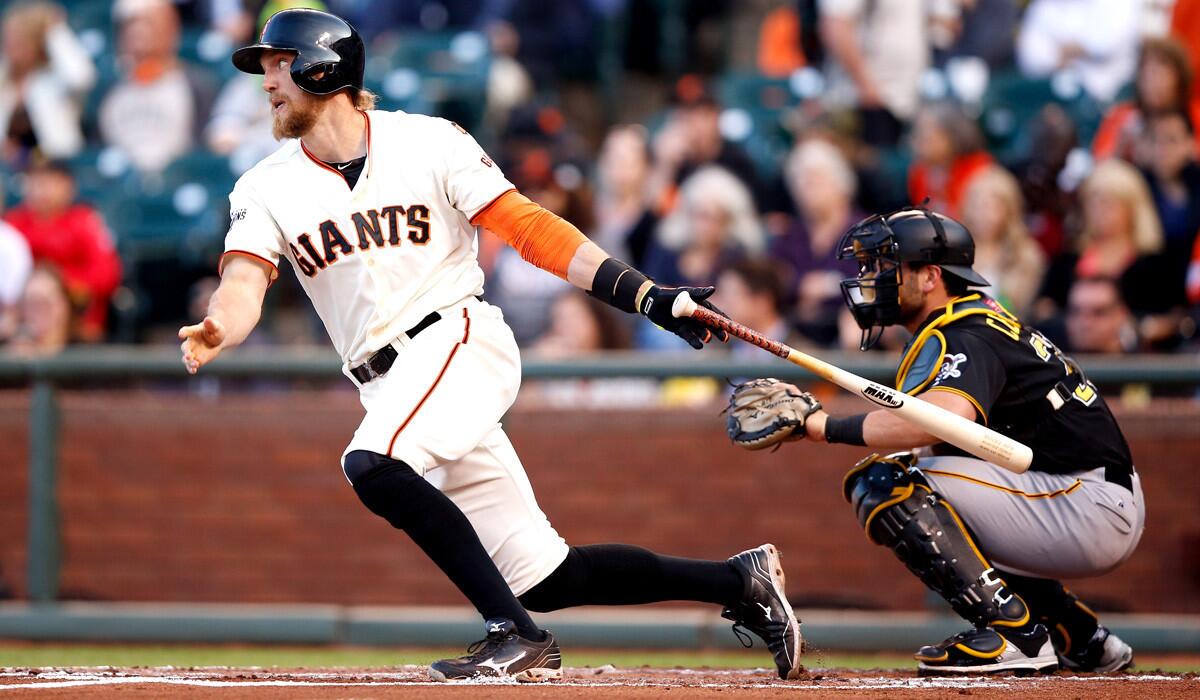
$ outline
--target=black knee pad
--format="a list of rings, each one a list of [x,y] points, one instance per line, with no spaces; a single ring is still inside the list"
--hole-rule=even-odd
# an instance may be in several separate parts
[[[871,523],[881,509],[900,502],[911,496],[914,490],[914,479],[909,470],[916,462],[916,456],[909,452],[890,454],[885,457],[873,454],[857,463],[843,478],[843,496],[854,508],[859,521],[866,529],[868,538],[878,544],[889,544],[877,539],[871,532]]]
[[[978,547],[969,531],[952,506],[930,487],[915,468],[918,459],[911,453],[899,453],[885,457],[874,454],[861,461],[846,475],[843,485],[844,496],[852,505],[871,542],[888,547],[924,583],[948,601],[956,612],[974,623],[1020,627],[1029,621],[1029,613],[1021,598],[1008,590],[1004,582]]]
[[[343,460],[343,471],[352,485],[356,485],[363,481],[369,476],[379,471],[398,464],[407,467],[404,463],[390,458],[384,455],[364,450],[356,450],[347,454]]]
[[[407,463],[379,454],[362,450],[355,450],[346,455],[343,461],[343,468],[357,495],[366,507],[399,529],[406,529],[407,519],[413,511],[406,503],[415,488],[426,483]]]

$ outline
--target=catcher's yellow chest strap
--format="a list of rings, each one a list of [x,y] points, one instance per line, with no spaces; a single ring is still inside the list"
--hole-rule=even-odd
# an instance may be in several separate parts
[[[1019,322],[997,302],[977,292],[951,300],[942,310],[941,315],[924,325],[907,345],[896,374],[895,385],[898,390],[913,395],[920,393],[933,381],[942,364],[946,349],[946,339],[940,329],[960,319],[975,315],[987,315],[1001,320],[1007,328]]]

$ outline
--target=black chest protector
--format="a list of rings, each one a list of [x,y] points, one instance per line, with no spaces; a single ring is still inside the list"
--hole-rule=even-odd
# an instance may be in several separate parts
[[[977,292],[955,299],[925,322],[907,346],[897,371],[895,387],[913,396],[926,391],[946,390],[964,396],[974,404],[982,421],[994,430],[1025,443],[1035,451],[1032,469],[1056,473],[1070,472],[1101,467],[1128,470],[1132,462],[1126,442],[1102,397],[1076,362],[1037,331],[1027,327],[995,300]],[[953,448],[939,445],[938,452],[953,453]]]

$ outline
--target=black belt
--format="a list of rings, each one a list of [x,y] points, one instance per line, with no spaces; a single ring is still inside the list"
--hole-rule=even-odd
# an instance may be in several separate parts
[[[378,377],[382,376],[388,372],[398,356],[397,350],[390,344],[376,352],[363,363],[350,369],[350,373],[361,384],[365,384]],[[413,339],[421,332],[441,319],[442,315],[435,310],[426,316],[414,326],[405,332],[409,339]]]
[[[1105,471],[1104,476],[1106,481],[1122,486],[1132,492],[1132,481],[1133,467],[1123,467],[1110,465],[1105,467]]]

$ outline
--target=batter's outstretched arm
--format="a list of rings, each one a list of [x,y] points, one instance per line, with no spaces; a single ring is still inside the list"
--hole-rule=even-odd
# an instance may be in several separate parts
[[[625,312],[642,314],[659,326],[679,336],[697,350],[714,337],[727,340],[728,336],[724,331],[714,330],[691,318],[677,318],[671,312],[672,303],[679,294],[686,292],[700,305],[721,313],[705,299],[713,293],[714,287],[664,287],[656,284],[640,272],[612,257],[585,237],[576,227],[513,190],[502,195],[472,219],[472,223],[486,227],[519,252],[523,259],[566,280],[595,297]]]
[[[200,323],[181,328],[178,334],[181,341],[182,361],[190,374],[194,374],[203,366],[217,357],[223,350],[243,342],[256,325],[261,315],[262,303],[273,272],[266,264],[245,256],[231,254],[223,268],[220,285],[210,300],[208,314]]]

